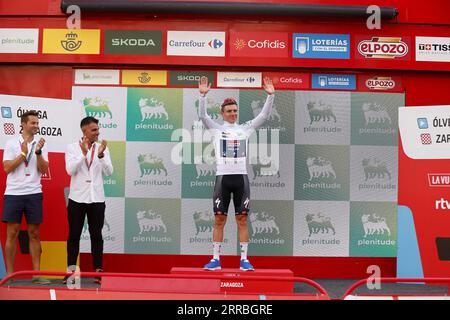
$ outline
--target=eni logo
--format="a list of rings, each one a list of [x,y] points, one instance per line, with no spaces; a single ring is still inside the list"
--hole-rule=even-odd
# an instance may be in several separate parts
[[[66,39],[61,41],[61,44],[64,49],[71,52],[75,51],[81,47],[83,41],[77,40],[78,35],[76,33],[70,32],[65,35]]]

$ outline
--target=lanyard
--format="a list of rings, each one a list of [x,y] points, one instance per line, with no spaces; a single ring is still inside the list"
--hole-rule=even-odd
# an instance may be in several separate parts
[[[34,148],[35,148],[36,141],[35,140],[32,144],[32,147],[28,155],[27,155],[25,160],[24,161],[26,167],[28,167],[30,161],[32,156],[33,156],[34,152]],[[22,150],[22,146],[19,140],[20,149]]]
[[[85,159],[85,162],[87,166],[88,170],[89,171],[93,161],[96,147],[96,145],[94,142],[92,149],[90,162],[89,164],[87,159]]]

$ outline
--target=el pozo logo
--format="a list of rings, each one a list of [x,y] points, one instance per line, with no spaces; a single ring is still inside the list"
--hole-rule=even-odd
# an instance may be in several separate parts
[[[372,90],[390,90],[395,88],[396,84],[396,82],[390,77],[376,77],[368,79],[365,82],[366,87]]]
[[[392,59],[404,57],[408,54],[408,45],[404,42],[403,42],[401,37],[372,37],[372,40],[364,40],[359,43],[357,48],[359,53],[366,58],[388,58]]]

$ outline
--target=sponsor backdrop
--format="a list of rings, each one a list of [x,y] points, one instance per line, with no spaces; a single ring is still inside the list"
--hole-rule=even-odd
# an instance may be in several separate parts
[[[272,115],[261,129],[251,138],[249,158],[258,161],[247,164],[251,187],[251,211],[249,217],[250,255],[269,256],[356,256],[396,257],[397,237],[397,165],[398,107],[404,106],[404,95],[396,93],[365,93],[344,91],[353,85],[353,79],[340,79],[345,84],[337,90],[321,91],[277,91]],[[155,254],[210,254],[213,224],[212,195],[215,178],[215,165],[210,163],[213,155],[210,137],[198,120],[198,89],[187,89],[180,86],[196,83],[199,74],[186,72],[170,76],[170,83],[180,88],[163,88],[74,86],[72,93],[80,116],[91,115],[100,119],[101,137],[108,139],[115,173],[104,180],[107,199],[107,209],[104,231],[106,253]],[[240,103],[239,122],[248,121],[260,112],[266,96],[262,89],[231,89],[212,89],[208,95],[207,106],[208,112],[215,121],[221,122],[220,104],[225,97],[233,97]],[[239,244],[232,203],[229,212],[229,222],[226,226],[223,253],[233,255],[238,253]],[[90,243],[86,225],[82,238],[81,250],[89,253]],[[259,85],[260,79],[253,78],[248,86]],[[219,72],[218,81],[227,82]],[[345,47],[346,39],[340,39],[340,44]],[[265,137],[271,143],[263,145]],[[332,75],[322,81],[330,81]]]

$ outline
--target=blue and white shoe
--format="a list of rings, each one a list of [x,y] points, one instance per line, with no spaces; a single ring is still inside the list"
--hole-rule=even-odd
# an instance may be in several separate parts
[[[250,263],[248,259],[243,259],[241,260],[240,261],[240,270],[245,271],[254,271],[254,269],[252,265]]]
[[[211,259],[211,261],[207,264],[204,266],[204,270],[219,270],[221,269],[221,265],[220,260],[216,259]]]

